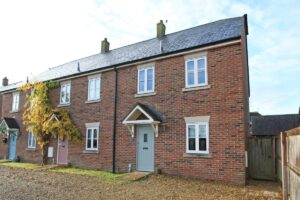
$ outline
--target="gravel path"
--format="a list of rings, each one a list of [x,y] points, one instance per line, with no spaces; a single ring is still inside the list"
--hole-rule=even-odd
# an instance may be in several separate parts
[[[260,183],[255,186],[249,186],[245,187],[219,183],[185,179],[181,178],[164,176],[151,176],[143,180],[127,183],[119,181],[104,181],[97,177],[91,177],[89,176],[52,172],[0,166],[0,200],[33,200],[37,199],[42,200],[47,199],[82,200],[111,199],[115,200],[122,199],[133,199],[137,200],[158,199],[248,199],[280,199],[275,195],[279,195],[277,186],[271,183],[266,187]],[[263,188],[268,188],[266,192]]]

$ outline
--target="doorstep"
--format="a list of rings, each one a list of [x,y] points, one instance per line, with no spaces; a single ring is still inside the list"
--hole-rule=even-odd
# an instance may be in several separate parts
[[[119,178],[125,181],[137,181],[147,177],[154,172],[144,172],[137,171],[133,172],[125,174]]]

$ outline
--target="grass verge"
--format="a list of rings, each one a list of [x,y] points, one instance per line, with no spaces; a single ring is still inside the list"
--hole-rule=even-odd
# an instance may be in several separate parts
[[[119,178],[124,175],[122,174],[115,174],[108,172],[93,170],[89,170],[77,168],[69,167],[64,168],[56,167],[57,168],[52,168],[48,170],[50,171],[64,173],[75,174],[91,176],[100,178],[106,180],[120,180],[117,178]]]
[[[42,166],[35,164],[31,163],[27,163],[11,162],[6,161],[1,160],[0,163],[0,165],[5,166],[12,167],[23,168],[28,169],[32,169],[41,168]]]

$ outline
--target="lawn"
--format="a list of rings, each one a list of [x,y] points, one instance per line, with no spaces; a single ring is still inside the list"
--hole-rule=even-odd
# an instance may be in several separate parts
[[[0,160],[0,165],[10,167],[15,167],[19,168],[32,169],[42,168],[42,166],[40,165],[35,164],[31,163],[26,163],[12,162],[5,160]]]
[[[75,174],[91,176],[98,177],[102,179],[109,180],[114,180],[124,175],[122,174],[115,174],[107,172],[94,170],[88,170],[76,168],[66,167],[58,167],[54,168],[50,168],[49,171],[56,172],[64,173]]]

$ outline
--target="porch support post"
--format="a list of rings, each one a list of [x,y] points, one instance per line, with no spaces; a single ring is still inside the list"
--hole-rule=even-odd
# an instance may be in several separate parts
[[[155,137],[158,137],[158,124],[151,124],[151,126],[155,134]]]
[[[130,133],[132,138],[134,138],[134,131],[135,133],[134,128],[134,124],[128,124],[126,125]]]

